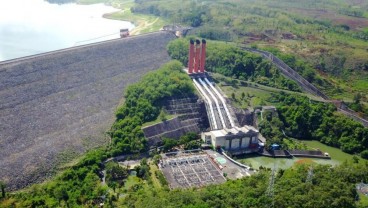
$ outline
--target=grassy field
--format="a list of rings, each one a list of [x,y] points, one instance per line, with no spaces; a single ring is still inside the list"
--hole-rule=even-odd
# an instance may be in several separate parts
[[[122,188],[122,189],[128,191],[126,190],[132,189],[130,188],[134,186],[134,185],[142,183],[142,179],[141,179],[136,176],[134,176],[130,175],[125,182],[123,187]]]
[[[156,175],[155,173],[158,169],[158,167],[156,165],[152,164],[149,165],[150,169],[151,177],[153,185],[153,186],[155,189],[159,189],[162,188],[160,181],[158,180]]]
[[[335,160],[339,161],[340,163],[346,161],[353,161],[353,157],[355,156],[341,151],[340,149],[328,146],[318,141],[310,141],[304,140],[303,142],[307,144],[309,146],[316,149],[319,149],[324,152],[328,152],[332,159]],[[363,159],[358,156],[356,157],[359,157],[361,161],[365,160]]]
[[[319,159],[309,158],[300,158],[302,157],[294,158],[274,158],[262,156],[254,156],[246,155],[246,156],[236,159],[240,162],[244,164],[249,165],[254,168],[259,169],[260,166],[270,168],[282,169],[286,169],[292,167],[297,164],[304,163],[313,163],[331,165],[336,165],[341,164],[336,160]]]
[[[359,201],[356,203],[361,206],[359,207],[368,207],[368,196],[366,196],[361,193],[359,193]]]
[[[104,13],[104,17],[110,19],[126,21],[132,22],[136,27],[129,33],[132,35],[136,35],[151,32],[159,31],[163,26],[168,24],[168,21],[160,17],[152,15],[133,13],[131,12],[131,8],[135,6],[135,0],[78,0],[77,2],[80,4],[89,4],[104,3],[112,6],[116,8],[121,10],[116,12],[105,14]]]
[[[273,88],[252,82],[246,81],[241,81],[247,84],[247,86],[242,86],[239,79],[237,84],[233,85],[229,85],[223,81],[219,81],[218,85],[228,98],[232,98],[232,94],[234,94],[236,99],[234,100],[232,99],[234,105],[241,108],[246,108],[251,107],[251,108],[262,105],[272,105],[276,104],[266,101],[271,97],[273,93],[285,92],[291,94],[296,94],[309,97],[311,100],[321,101],[321,98],[315,96],[307,93],[303,93]],[[221,80],[225,78],[223,75],[213,73],[212,75],[215,80]],[[243,92],[245,95],[244,99],[242,99]]]

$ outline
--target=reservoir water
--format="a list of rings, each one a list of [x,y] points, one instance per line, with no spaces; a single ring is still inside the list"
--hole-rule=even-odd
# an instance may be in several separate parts
[[[51,4],[44,0],[0,0],[0,61],[22,57],[64,48],[117,38],[119,38],[119,29],[126,28],[131,29],[135,26],[129,22],[123,21],[109,20],[102,17],[103,14],[117,11],[117,9],[103,4],[83,5],[79,5],[74,3],[66,4]]]

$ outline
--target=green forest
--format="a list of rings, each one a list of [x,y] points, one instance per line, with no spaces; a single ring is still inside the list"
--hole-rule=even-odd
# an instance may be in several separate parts
[[[320,207],[363,207],[366,205],[356,204],[355,200],[357,195],[355,187],[356,182],[368,180],[366,172],[368,169],[368,162],[364,165],[350,164],[346,163],[338,167],[325,166],[321,165],[306,165],[302,164],[286,170],[280,170],[275,173],[275,181],[273,185],[273,192],[269,192],[269,183],[271,174],[271,170],[262,169],[254,176],[236,180],[232,180],[220,185],[212,185],[198,189],[175,190],[169,191],[164,188],[160,189],[143,189],[134,193],[129,193],[119,206],[124,207],[148,207],[152,208],[169,207],[180,207],[191,208],[198,207],[202,208],[243,207],[301,207],[305,208]],[[308,169],[313,168],[313,177],[308,179]]]
[[[116,113],[116,120],[108,134],[112,137],[112,142],[109,148],[113,156],[123,153],[135,153],[147,151],[146,140],[141,129],[142,124],[151,121],[156,120],[161,110],[161,101],[172,96],[187,96],[194,93],[194,88],[190,78],[180,70],[182,70],[182,65],[177,61],[172,61],[165,65],[159,70],[149,73],[139,82],[128,87],[125,93],[125,101],[123,106],[119,107]]]
[[[272,96],[269,101],[277,104],[277,115],[268,114],[264,115],[265,118],[259,126],[262,134],[268,139],[268,144],[277,143],[283,144],[282,140],[285,136],[282,131],[284,131],[287,136],[305,140],[317,140],[330,146],[339,148],[343,151],[352,154],[356,153],[367,159],[366,154],[368,147],[368,128],[366,128],[361,124],[337,112],[334,105],[327,103],[312,101],[306,97],[287,94],[282,92]]]

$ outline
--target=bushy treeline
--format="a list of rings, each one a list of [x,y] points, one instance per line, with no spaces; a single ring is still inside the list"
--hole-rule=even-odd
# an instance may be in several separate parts
[[[296,91],[300,91],[300,87],[295,82],[284,77],[279,72],[270,62],[255,54],[247,52],[231,44],[227,44],[222,42],[215,42],[209,41],[207,44],[206,70],[212,72],[218,73],[238,79],[245,80],[250,80],[265,85],[278,88]],[[168,51],[171,57],[180,61],[186,66],[188,62],[188,57],[189,39],[177,39],[170,42],[168,46]]]
[[[116,117],[117,118],[109,133],[112,139],[111,151],[112,155],[115,155],[123,153],[136,153],[146,150],[146,140],[141,129],[141,125],[146,122],[154,120],[158,117],[161,109],[161,101],[166,98],[173,96],[177,97],[190,95],[194,93],[194,88],[190,78],[185,73],[181,71],[183,67],[181,63],[177,61],[172,61],[165,65],[161,68],[144,76],[140,82],[129,86],[126,91],[125,96],[125,103],[117,110]]]
[[[186,134],[182,136],[181,136],[179,140],[170,138],[164,138],[163,141],[163,151],[166,152],[172,149],[173,147],[183,145],[185,150],[194,149],[200,148],[200,142],[198,141],[199,137],[197,133],[191,132],[190,132]]]
[[[364,150],[368,149],[368,128],[366,128],[361,124],[337,112],[335,106],[331,105],[333,104],[311,101],[308,98],[295,95],[288,95],[284,93],[276,94],[272,97],[272,102],[278,102],[278,115],[279,119],[275,118],[267,118],[270,123],[265,122],[261,127],[264,134],[271,139],[282,138],[283,134],[279,131],[284,130],[287,135],[292,137],[309,140],[310,139],[317,140],[330,146],[337,147],[343,151],[349,153],[360,153]]]
[[[232,207],[268,207],[272,205],[274,207],[298,207],[302,208],[323,207],[330,208],[353,207],[365,207],[356,203],[355,201],[357,194],[355,187],[355,183],[368,180],[366,172],[368,169],[368,162],[364,165],[350,164],[344,164],[338,167],[318,165],[313,165],[313,176],[307,181],[310,166],[306,165],[299,165],[290,169],[276,171],[274,188],[272,197],[268,191],[270,176],[270,171],[262,169],[256,174],[250,177],[245,177],[241,179],[228,181],[226,183],[218,185],[212,185],[197,189],[189,189],[169,191],[165,189],[158,189],[142,191],[128,193],[122,202],[117,204],[117,206],[142,208],[147,207],[151,208],[174,207],[193,207],[209,208]]]
[[[132,12],[150,14],[167,18],[174,19],[178,22],[184,23],[191,26],[196,27],[200,26],[203,22],[203,16],[205,16],[208,11],[206,6],[202,7],[198,7],[195,2],[185,1],[181,2],[182,8],[178,13],[177,8],[177,1],[167,1],[163,4],[158,4],[158,2],[146,0],[135,0],[136,5],[130,9]],[[189,7],[191,9],[185,9]],[[171,5],[175,5],[174,7]]]
[[[8,196],[2,201],[0,201],[0,207],[81,207],[82,205],[89,206],[97,206],[101,201],[101,196],[105,195],[107,192],[105,187],[101,185],[99,177],[100,171],[103,166],[101,162],[108,157],[104,149],[99,149],[88,152],[78,164],[66,170],[60,175],[48,182],[41,184],[36,184],[27,189]]]

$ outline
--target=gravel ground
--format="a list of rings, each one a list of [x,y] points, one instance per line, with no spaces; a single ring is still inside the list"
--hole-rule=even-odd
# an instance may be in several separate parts
[[[176,36],[163,32],[116,40],[58,51],[4,62],[0,62],[0,180],[5,181],[10,190],[19,189],[32,183],[41,181],[51,174],[52,170],[57,163],[56,159],[59,154],[66,151],[73,151],[81,153],[90,148],[106,143],[103,133],[109,128],[114,120],[114,112],[122,98],[124,89],[128,85],[139,80],[145,73],[159,67],[170,59],[166,51],[166,44]]]

